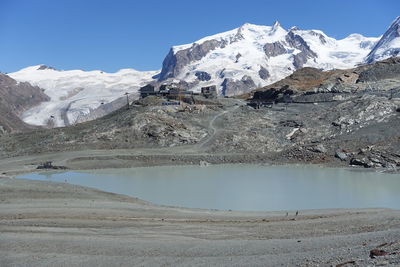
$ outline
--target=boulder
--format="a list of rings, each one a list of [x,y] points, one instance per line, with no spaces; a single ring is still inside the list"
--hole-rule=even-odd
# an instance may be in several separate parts
[[[318,145],[311,148],[310,150],[317,153],[326,153],[327,151],[327,150],[322,144],[318,144]]]
[[[374,258],[378,256],[384,256],[389,254],[389,253],[383,250],[378,249],[374,249],[370,251],[370,258]]]
[[[346,153],[339,151],[338,151],[334,154],[336,155],[334,156],[342,161],[346,161],[348,157]]]
[[[355,166],[361,166],[365,168],[371,168],[372,166],[372,165],[368,160],[364,158],[360,159],[356,158],[352,158],[350,161],[350,165]]]

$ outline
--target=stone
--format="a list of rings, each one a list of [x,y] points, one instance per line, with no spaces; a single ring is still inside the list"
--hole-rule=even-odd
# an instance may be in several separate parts
[[[346,161],[348,157],[346,153],[339,151],[338,151],[334,154],[336,155],[334,156],[342,161]]]
[[[205,167],[211,165],[209,162],[201,160],[199,165],[203,167]]]
[[[318,144],[317,146],[311,148],[311,151],[319,153],[326,153],[327,151],[327,150],[322,144]]]
[[[389,253],[383,250],[378,249],[374,249],[370,251],[370,258],[375,258],[375,257],[388,255]]]
[[[389,261],[379,261],[381,262],[377,262],[376,265],[377,266],[384,266],[389,265]]]
[[[350,161],[350,165],[355,166],[361,166],[365,168],[370,168],[373,166],[365,159],[352,158]]]

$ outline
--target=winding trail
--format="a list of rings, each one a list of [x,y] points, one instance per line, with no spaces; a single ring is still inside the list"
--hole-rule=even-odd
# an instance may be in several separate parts
[[[219,130],[220,129],[215,126],[215,121],[228,113],[232,113],[233,112],[239,108],[243,102],[242,100],[236,100],[236,105],[232,108],[225,110],[222,112],[218,114],[217,114],[210,120],[209,125],[209,134],[198,143],[194,145],[197,149],[201,149],[205,147],[204,146],[209,144],[210,142],[216,135]]]

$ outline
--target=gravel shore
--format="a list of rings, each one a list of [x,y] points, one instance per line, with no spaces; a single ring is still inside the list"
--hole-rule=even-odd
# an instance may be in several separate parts
[[[400,265],[400,211],[384,209],[338,210],[313,210],[301,211],[297,217],[292,210],[287,217],[285,212],[251,212],[217,211],[158,206],[138,199],[65,183],[44,182],[11,178],[13,174],[32,171],[38,162],[51,158],[58,164],[64,163],[71,168],[76,158],[83,156],[83,152],[74,152],[70,154],[56,154],[0,160],[0,170],[4,173],[0,181],[0,266],[186,266],[190,265],[207,266],[275,266],[279,265],[314,266],[328,266],[346,263],[362,266],[373,265]],[[376,247],[390,254],[370,259],[370,251]],[[102,155],[101,151],[89,153],[93,156]],[[100,163],[95,160],[91,162],[98,167]],[[122,151],[112,152],[121,155]]]

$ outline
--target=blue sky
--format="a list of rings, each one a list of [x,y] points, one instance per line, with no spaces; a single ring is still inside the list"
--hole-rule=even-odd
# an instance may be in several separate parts
[[[114,72],[122,68],[134,68],[140,70],[156,70],[161,68],[162,61],[172,45],[189,43],[206,36],[235,28],[247,22],[262,25],[272,25],[275,20],[279,20],[284,28],[295,26],[305,29],[320,29],[330,36],[337,38],[343,38],[352,33],[360,33],[367,36],[378,36],[384,33],[396,16],[400,15],[400,0],[276,0],[247,0],[243,1],[227,0],[204,0],[200,1],[182,0],[156,1],[124,0],[0,0],[0,72],[13,72],[30,65],[45,64],[61,69],[81,69],[88,70],[99,69],[109,72]]]

